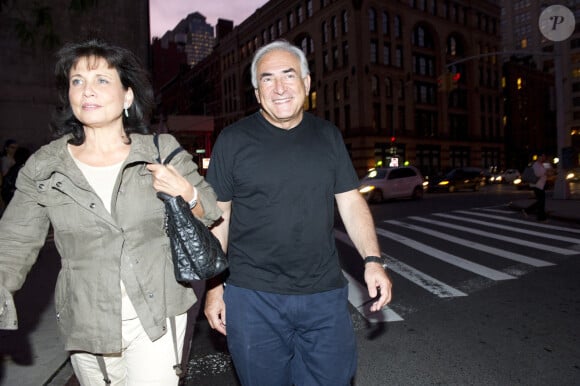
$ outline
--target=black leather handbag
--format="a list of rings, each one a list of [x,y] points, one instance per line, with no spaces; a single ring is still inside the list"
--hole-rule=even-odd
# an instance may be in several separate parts
[[[229,266],[228,261],[219,241],[201,221],[194,216],[188,203],[180,196],[175,197],[158,191],[157,196],[164,201],[166,214],[165,221],[165,230],[170,240],[171,250],[176,280],[182,282],[190,282],[196,280],[203,280],[211,278],[225,271]],[[184,149],[178,148],[171,152],[162,163],[167,165],[174,156]],[[154,135],[155,146],[159,152],[158,135]],[[161,162],[160,154],[157,162]]]

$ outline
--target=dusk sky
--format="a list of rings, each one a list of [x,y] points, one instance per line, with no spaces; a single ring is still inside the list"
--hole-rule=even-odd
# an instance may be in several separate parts
[[[172,29],[183,19],[190,13],[198,12],[206,17],[206,22],[215,27],[219,18],[230,20],[234,21],[234,26],[238,25],[258,9],[269,0],[164,0],[150,0],[151,37],[162,37],[165,32]]]

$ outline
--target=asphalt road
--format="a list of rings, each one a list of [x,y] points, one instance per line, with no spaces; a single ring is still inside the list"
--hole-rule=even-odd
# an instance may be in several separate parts
[[[394,284],[394,299],[388,310],[381,315],[369,315],[359,296],[350,308],[358,339],[359,367],[353,386],[417,385],[580,385],[580,344],[579,340],[580,312],[580,229],[578,225],[551,220],[548,224],[540,224],[504,207],[507,203],[530,194],[500,186],[491,186],[477,193],[427,194],[422,201],[395,201],[372,206],[382,248],[391,260],[391,274]],[[238,386],[227,351],[224,338],[210,330],[204,318],[199,318],[186,385]],[[353,248],[344,237],[342,225],[337,222],[337,235],[343,270],[354,283],[350,293],[362,287],[362,266]]]

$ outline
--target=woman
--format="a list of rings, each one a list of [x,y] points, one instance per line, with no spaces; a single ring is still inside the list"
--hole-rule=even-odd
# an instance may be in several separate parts
[[[186,311],[197,301],[192,289],[175,282],[168,241],[164,229],[164,205],[156,196],[156,191],[182,196],[189,203],[194,213],[208,226],[220,217],[213,190],[199,174],[190,154],[181,151],[167,167],[156,163],[157,151],[145,120],[153,105],[153,92],[143,67],[131,52],[98,40],[91,41],[68,45],[59,51],[56,72],[60,103],[58,115],[52,123],[58,138],[33,154],[21,170],[17,182],[17,189],[0,222],[0,328],[18,328],[11,294],[21,287],[44,242],[50,225],[54,228],[55,244],[61,256],[62,266],[56,285],[56,316],[76,375],[82,385],[103,385],[103,378],[110,378],[112,384],[133,385],[174,385],[179,382],[172,365],[179,362],[186,322]],[[160,135],[160,151],[162,158],[180,145],[171,135]]]

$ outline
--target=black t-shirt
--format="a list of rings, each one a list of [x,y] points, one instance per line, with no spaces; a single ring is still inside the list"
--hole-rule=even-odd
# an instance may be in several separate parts
[[[282,294],[309,294],[339,288],[345,285],[338,259],[334,236],[334,194],[358,188],[358,178],[349,157],[339,130],[332,124],[307,113],[299,125],[289,130],[280,129],[272,125],[258,112],[224,129],[218,138],[212,153],[206,180],[213,186],[219,201],[232,202],[229,236],[228,255],[230,259],[230,273],[227,282],[240,287]]]

